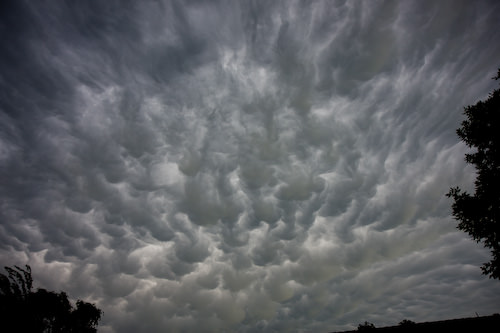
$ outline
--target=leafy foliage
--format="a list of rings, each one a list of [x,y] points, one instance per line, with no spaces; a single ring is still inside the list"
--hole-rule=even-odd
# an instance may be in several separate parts
[[[9,275],[0,274],[0,312],[2,327],[2,331],[9,332],[72,332],[85,333],[96,332],[96,328],[103,312],[92,304],[78,300],[75,308],[71,305],[65,292],[58,293],[41,289],[33,290],[33,282],[30,266],[26,265],[25,270],[15,265],[14,268],[4,267]]]
[[[412,327],[416,325],[416,323],[410,320],[405,319],[403,320],[399,323],[399,326],[408,327]]]
[[[462,122],[461,127],[457,131],[458,136],[467,144],[469,148],[474,148],[474,152],[465,156],[466,162],[474,165],[477,172],[475,184],[475,193],[472,195],[462,190],[458,187],[451,188],[447,196],[455,199],[452,208],[454,217],[459,221],[458,228],[467,233],[478,242],[483,242],[486,248],[491,249],[492,259],[481,267],[483,274],[488,275],[492,278],[500,279],[500,191],[499,187],[500,181],[500,89],[495,89],[489,96],[487,100],[478,102],[474,105],[465,107],[464,112],[467,119]],[[500,68],[498,74],[494,79],[498,80],[500,76]]]
[[[364,331],[371,330],[375,329],[375,325],[369,322],[365,321],[363,324],[359,324],[358,327],[358,331]]]

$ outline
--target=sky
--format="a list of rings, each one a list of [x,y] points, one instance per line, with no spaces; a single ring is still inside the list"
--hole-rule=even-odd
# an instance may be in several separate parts
[[[379,326],[395,325],[404,319],[420,322],[500,313],[500,283],[481,274],[480,265],[489,260],[489,252],[456,228],[447,191],[455,185],[473,191],[474,169],[463,160],[468,150],[455,133],[463,118],[463,108],[485,98],[499,84],[492,79],[500,66],[500,3],[496,1],[2,1],[0,7],[0,250],[0,266],[31,265],[36,287],[68,292],[69,297],[95,303],[104,313],[99,332],[324,332],[354,329],[365,320]]]

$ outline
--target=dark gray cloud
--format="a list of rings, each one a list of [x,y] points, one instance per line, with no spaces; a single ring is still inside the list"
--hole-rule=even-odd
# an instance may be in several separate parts
[[[455,184],[472,187],[474,172],[462,159],[467,147],[459,143],[454,131],[460,125],[462,107],[485,97],[493,88],[500,50],[498,4],[493,1],[385,1],[251,2],[87,1],[75,3],[18,1],[0,5],[0,33],[5,46],[0,58],[0,260],[3,265],[30,263],[40,287],[66,291],[73,297],[95,302],[106,313],[100,328],[104,332],[188,332],[203,329],[207,331],[327,331],[348,329],[368,319],[378,326],[394,324],[403,319],[426,321],[498,312],[499,286],[481,275],[478,266],[488,258],[488,252],[455,229],[445,192]]]

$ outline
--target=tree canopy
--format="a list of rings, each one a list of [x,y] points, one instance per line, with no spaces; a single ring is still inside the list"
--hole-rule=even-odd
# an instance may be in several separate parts
[[[483,242],[485,247],[490,248],[492,259],[481,267],[483,274],[488,275],[492,278],[500,279],[500,186],[500,89],[495,89],[485,101],[480,101],[475,104],[464,108],[464,113],[467,119],[463,121],[457,133],[461,140],[466,143],[468,147],[473,149],[473,152],[465,155],[466,162],[475,166],[477,174],[475,182],[475,194],[470,194],[457,187],[451,188],[447,195],[455,200],[452,206],[453,216],[459,221],[458,228],[467,233],[478,242]],[[500,76],[500,68],[497,75],[494,79],[498,80]]]
[[[362,324],[359,324],[358,327],[358,331],[362,331],[373,330],[376,328],[374,324],[366,321]]]
[[[26,265],[25,269],[18,267],[4,267],[9,276],[0,273],[0,314],[1,318],[0,329],[5,332],[60,332],[85,333],[96,332],[96,328],[103,312],[92,304],[80,300],[76,301],[76,308],[72,306],[65,291],[58,293],[41,289],[33,290],[33,282],[30,266]]]

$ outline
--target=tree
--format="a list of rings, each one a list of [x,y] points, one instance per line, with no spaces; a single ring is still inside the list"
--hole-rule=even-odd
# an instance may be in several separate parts
[[[475,193],[471,194],[461,190],[458,186],[450,189],[447,196],[453,198],[452,211],[454,217],[459,223],[457,228],[469,234],[476,242],[483,242],[485,247],[490,248],[492,257],[490,262],[484,263],[481,268],[483,273],[491,278],[500,279],[500,187],[500,89],[495,89],[489,96],[487,100],[478,102],[474,105],[465,107],[464,112],[467,119],[463,121],[457,133],[461,140],[465,142],[469,148],[474,148],[473,152],[465,155],[466,162],[475,166],[477,174],[475,182]],[[500,68],[497,75],[494,79],[498,80],[500,76]]]
[[[405,319],[403,320],[399,323],[399,327],[400,326],[407,328],[413,327],[417,324],[416,323],[410,320]]]
[[[33,290],[33,282],[30,265],[26,265],[25,270],[15,265],[14,268],[4,267],[9,275],[0,274],[0,330],[7,332],[58,332],[85,333],[96,332],[96,328],[103,312],[92,304],[78,300],[75,309],[71,304],[65,292],[58,293],[41,289]]]
[[[359,324],[357,330],[360,331],[374,330],[375,328],[374,324],[366,321],[362,324]]]

